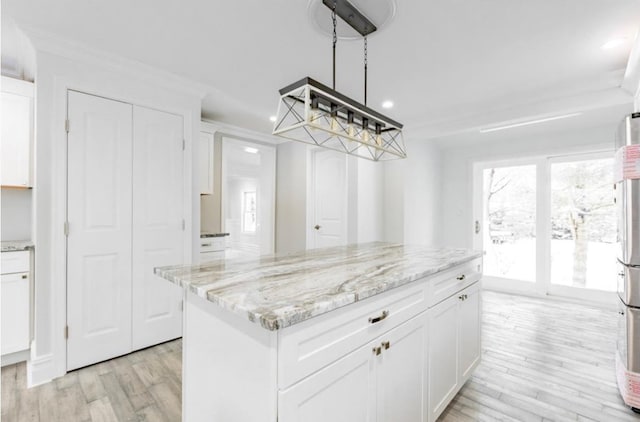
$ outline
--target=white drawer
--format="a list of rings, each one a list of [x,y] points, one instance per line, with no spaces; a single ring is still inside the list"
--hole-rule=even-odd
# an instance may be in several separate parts
[[[355,304],[329,312],[325,314],[286,328],[278,332],[278,388],[283,389],[333,362],[427,309],[428,296],[428,284],[422,279],[409,284],[372,297]],[[381,318],[385,311],[387,316],[376,322],[375,318]]]
[[[1,267],[0,270],[2,274],[18,273],[23,272],[30,272],[30,251],[13,251],[11,252],[4,252],[0,254],[1,261],[0,263]]]
[[[201,247],[201,252],[224,251],[225,247],[225,241],[224,237],[215,237],[213,238],[202,238],[200,243]]]
[[[431,295],[429,303],[429,308],[439,303],[477,281],[482,277],[482,259],[479,258],[438,274],[434,275],[430,280],[431,286]]]
[[[200,255],[200,263],[204,264],[205,263],[214,262],[225,259],[225,255],[224,251],[216,251],[214,252],[201,252]]]

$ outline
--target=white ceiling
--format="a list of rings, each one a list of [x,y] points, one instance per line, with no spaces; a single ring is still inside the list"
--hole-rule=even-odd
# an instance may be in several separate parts
[[[593,109],[630,103],[630,96],[619,89],[640,20],[640,3],[636,0],[479,0],[397,0],[397,14],[390,25],[369,38],[369,105],[378,109],[382,100],[391,99],[397,104],[388,114],[415,131],[437,136],[475,127],[574,110]],[[307,75],[331,85],[331,41],[308,20],[309,1],[275,0],[218,1],[214,0],[121,0],[99,1],[75,0],[2,0],[2,13],[21,25],[33,27],[168,71],[210,86],[212,91],[203,101],[203,116],[263,132],[270,132],[269,116],[275,113],[279,89]],[[337,89],[356,99],[362,99],[362,42],[341,40],[338,45]],[[627,37],[629,42],[613,50],[601,50],[601,45],[615,37]],[[366,13],[366,0],[353,0]]]

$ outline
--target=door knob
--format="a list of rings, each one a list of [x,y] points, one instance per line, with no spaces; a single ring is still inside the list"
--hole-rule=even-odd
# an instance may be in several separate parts
[[[318,230],[322,227],[320,225],[316,224],[314,227],[315,230]]]

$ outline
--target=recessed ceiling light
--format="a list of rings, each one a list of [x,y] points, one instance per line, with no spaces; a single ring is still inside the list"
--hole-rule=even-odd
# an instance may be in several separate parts
[[[245,146],[244,151],[248,153],[254,154],[258,153],[258,149],[256,148],[250,147],[246,147]]]
[[[393,101],[387,100],[382,103],[382,107],[386,109],[392,108],[394,105]]]
[[[620,46],[626,43],[627,42],[627,38],[615,38],[602,45],[601,48],[605,50],[612,49]]]
[[[478,130],[482,133],[497,131],[512,128],[529,125],[545,122],[567,118],[577,116],[583,113],[572,113],[570,114],[562,115],[545,118],[527,121],[496,127],[485,128]]]
[[[275,122],[277,118],[276,116],[270,116],[269,119],[271,122]]]

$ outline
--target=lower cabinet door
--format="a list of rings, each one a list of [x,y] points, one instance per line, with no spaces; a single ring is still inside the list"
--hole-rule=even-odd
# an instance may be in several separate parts
[[[363,422],[376,421],[375,413],[376,409],[376,366],[375,353],[372,348],[378,345],[371,343],[347,355],[341,359],[285,390],[279,391],[278,410],[278,422]]]
[[[461,294],[457,294],[440,303],[431,309],[431,315],[429,323],[429,389],[430,401],[429,408],[430,412],[429,421],[435,421],[458,391],[458,355],[459,351],[458,334],[458,318],[460,298]]]
[[[378,361],[378,387],[377,391],[378,417],[377,422],[422,422],[427,420],[428,407],[428,321],[427,313],[425,312],[381,336],[380,346],[383,352],[374,358]]]
[[[29,348],[29,284],[28,273],[16,273],[14,274],[5,274],[0,277],[1,283],[0,293],[1,301],[0,307],[1,313],[1,330],[0,347],[2,355],[25,350]]]
[[[480,350],[481,346],[480,341],[481,306],[480,287],[478,282],[463,291],[464,299],[459,305],[459,372],[460,382],[464,383],[468,378],[479,362],[480,358]]]

